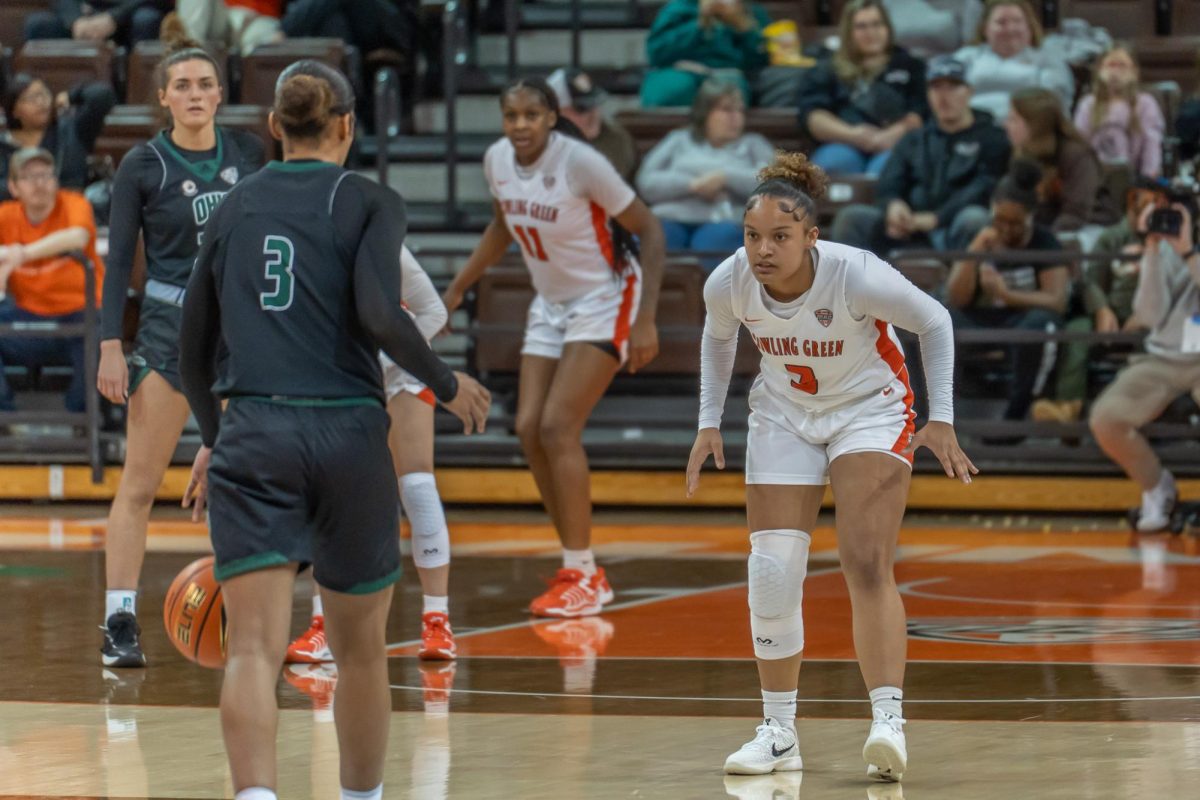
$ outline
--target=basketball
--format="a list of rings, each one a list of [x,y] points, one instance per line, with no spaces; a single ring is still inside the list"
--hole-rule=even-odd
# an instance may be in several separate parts
[[[164,623],[168,637],[180,653],[190,660],[209,668],[220,668],[224,666],[226,625],[220,585],[214,575],[214,557],[208,556],[191,563],[176,576],[167,592],[164,608]]]

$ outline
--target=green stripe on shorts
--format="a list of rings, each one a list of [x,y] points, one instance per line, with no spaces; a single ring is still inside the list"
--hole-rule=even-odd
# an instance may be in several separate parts
[[[222,582],[236,576],[250,572],[287,564],[292,560],[278,551],[270,551],[248,556],[224,563],[218,563],[213,571],[217,580]]]
[[[344,592],[348,594],[362,595],[371,594],[382,590],[395,583],[401,576],[402,568],[398,567],[397,569],[378,580],[357,584]]]

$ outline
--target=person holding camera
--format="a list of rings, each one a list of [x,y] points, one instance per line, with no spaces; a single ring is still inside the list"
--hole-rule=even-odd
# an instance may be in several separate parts
[[[1134,356],[1095,402],[1088,422],[1099,446],[1143,489],[1136,528],[1144,533],[1166,529],[1178,498],[1174,477],[1159,460],[1140,428],[1160,416],[1171,403],[1187,392],[1195,397],[1200,389],[1200,255],[1196,248],[1196,202],[1193,194],[1173,196],[1168,207],[1147,206],[1139,217],[1137,230],[1146,235],[1134,305],[1135,316],[1150,327],[1144,354]]]

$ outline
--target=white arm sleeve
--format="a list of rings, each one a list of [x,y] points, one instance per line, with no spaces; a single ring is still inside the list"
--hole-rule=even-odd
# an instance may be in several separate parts
[[[730,257],[711,274],[705,283],[704,294],[706,316],[701,345],[701,362],[699,428],[719,428],[729,387],[737,351],[737,341],[740,324],[733,311],[732,300],[732,277],[734,257]]]
[[[929,421],[953,423],[953,398],[954,342],[950,313],[938,302],[915,286],[889,264],[870,254],[864,253],[863,259],[854,263],[847,271],[845,288],[848,311],[858,319],[867,316],[889,323],[918,335],[929,396]]]
[[[588,198],[602,208],[609,217],[616,217],[629,208],[636,198],[635,192],[624,180],[609,161],[598,151],[588,145],[582,145],[573,149],[567,171],[569,188],[575,196]]]
[[[448,319],[448,313],[434,285],[407,247],[402,247],[401,256],[402,286],[402,300],[409,311],[413,315],[419,331],[426,340],[433,338],[445,325]]]

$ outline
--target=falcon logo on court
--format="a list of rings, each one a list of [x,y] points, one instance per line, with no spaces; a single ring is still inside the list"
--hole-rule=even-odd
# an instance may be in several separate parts
[[[824,308],[814,310],[814,314],[818,322],[824,327],[829,327],[833,319],[833,313],[830,309]]]
[[[182,193],[186,196],[190,197],[195,195],[198,190],[197,184],[193,181],[189,179],[182,182],[181,187]]]
[[[1061,617],[1053,618],[963,617],[956,618],[910,619],[908,623],[908,636],[918,639],[998,645],[1115,644],[1126,644],[1142,642],[1187,641],[1200,641],[1200,620],[1182,619]]]
[[[544,176],[543,179],[544,188],[549,189],[553,188],[556,182],[556,178],[553,176]]]
[[[222,180],[231,185],[237,183],[239,176],[239,172],[237,166],[229,167],[223,170],[219,173]]]

